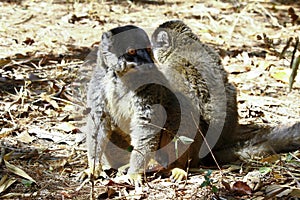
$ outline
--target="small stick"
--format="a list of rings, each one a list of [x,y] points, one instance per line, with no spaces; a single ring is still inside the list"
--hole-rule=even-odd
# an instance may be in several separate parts
[[[211,148],[208,143],[205,137],[197,124],[194,117],[193,113],[190,114],[192,114],[192,118],[194,122],[197,127],[197,128],[201,135],[203,139],[211,154],[213,159],[216,164],[218,169],[219,169],[222,176],[223,176],[223,174],[221,169],[213,153]]]
[[[295,39],[296,41],[293,52],[291,61],[290,66],[291,69],[295,58],[295,55],[297,51],[299,44],[299,37],[296,37]]]
[[[285,46],[282,51],[279,58],[280,59],[284,58],[284,54],[285,54],[287,50],[290,46],[293,39],[291,36],[287,41]]]

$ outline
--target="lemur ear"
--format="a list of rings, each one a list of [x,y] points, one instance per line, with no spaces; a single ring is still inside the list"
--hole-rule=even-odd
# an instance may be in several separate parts
[[[162,30],[158,32],[155,39],[156,47],[169,47],[170,45],[170,41],[169,36],[167,32],[163,30]]]
[[[117,64],[118,60],[117,56],[112,52],[114,47],[113,40],[113,35],[111,31],[103,33],[101,43],[99,47],[98,54],[99,63],[100,62],[104,62],[104,66],[106,67],[104,68],[111,67]]]
[[[110,51],[110,47],[112,47],[112,42],[113,44],[112,37],[113,39],[112,34],[111,32],[106,32],[104,33],[103,33],[101,41],[100,49],[105,52],[106,51]]]

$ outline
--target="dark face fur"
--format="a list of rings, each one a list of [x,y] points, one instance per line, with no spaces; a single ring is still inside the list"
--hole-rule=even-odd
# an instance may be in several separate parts
[[[152,53],[150,42],[148,37],[146,33],[142,29],[131,25],[127,25],[129,26],[124,26],[115,28],[107,32],[102,35],[102,40],[99,52],[104,61],[105,66],[112,69],[121,75],[131,70],[143,70],[152,66],[153,66]]]

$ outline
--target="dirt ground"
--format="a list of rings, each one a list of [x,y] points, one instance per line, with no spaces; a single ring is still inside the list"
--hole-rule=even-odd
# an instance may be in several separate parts
[[[81,94],[85,92],[82,86],[88,81],[92,66],[83,64],[95,58],[92,50],[96,47],[103,32],[121,25],[132,24],[142,27],[150,35],[159,24],[171,19],[181,19],[199,36],[202,41],[212,46],[220,54],[224,66],[228,72],[230,81],[234,83],[238,89],[238,100],[240,123],[245,124],[253,123],[274,126],[280,123],[299,121],[300,111],[300,75],[296,76],[294,83],[290,88],[291,66],[292,60],[298,57],[300,48],[297,42],[300,32],[300,5],[298,1],[255,0],[251,1],[236,0],[218,1],[199,0],[189,1],[175,1],[137,0],[133,1],[59,0],[1,0],[0,5],[0,135],[1,142],[0,173],[0,198],[7,199],[87,199],[91,197],[99,199],[284,199],[300,199],[300,168],[299,151],[263,158],[254,158],[247,163],[222,166],[222,171],[213,168],[202,168],[190,174],[187,180],[179,183],[172,183],[168,177],[161,177],[150,174],[144,188],[134,189],[131,185],[118,183],[112,180],[104,180],[83,184],[77,181],[78,174],[88,167],[83,133],[79,130],[82,125],[82,115],[77,108],[85,106],[82,98],[74,94],[74,89]]]

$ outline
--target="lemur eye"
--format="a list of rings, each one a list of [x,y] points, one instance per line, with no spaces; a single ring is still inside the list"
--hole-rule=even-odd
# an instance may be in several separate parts
[[[136,53],[136,49],[130,48],[127,49],[127,54],[132,56],[136,55],[137,51]]]
[[[151,53],[152,52],[152,48],[151,45],[148,45],[146,49],[148,53]]]

